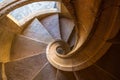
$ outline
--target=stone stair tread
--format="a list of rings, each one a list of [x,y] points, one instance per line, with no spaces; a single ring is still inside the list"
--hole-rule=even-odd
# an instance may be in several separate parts
[[[46,44],[39,42],[35,41],[25,37],[25,36],[18,35],[18,37],[17,35],[13,43],[11,50],[11,54],[10,59],[13,60],[17,60],[22,59],[28,57],[29,57],[43,53],[45,53],[47,44]]]
[[[73,72],[70,72],[58,70],[57,76],[57,80],[76,80],[76,78]]]
[[[62,39],[67,42],[73,30],[75,25],[73,20],[66,18],[60,18],[60,26],[61,30],[60,28]]]
[[[47,30],[46,29],[39,21],[36,17],[31,24],[27,27],[23,33],[23,35],[31,38],[38,41],[48,44],[53,41],[54,41],[54,40]]]
[[[47,63],[46,54],[39,54],[39,55],[27,58],[17,61],[16,61],[5,63],[5,67],[6,75],[8,80],[31,80],[32,79],[34,75],[36,75],[37,72]]]
[[[51,35],[54,39],[61,39],[60,31],[59,22],[59,15],[58,14],[54,14],[45,18],[40,21]]]
[[[48,63],[45,67],[41,70],[40,71],[37,75],[38,76],[34,76],[36,77],[32,80],[56,80],[56,75],[57,69],[52,66]]]

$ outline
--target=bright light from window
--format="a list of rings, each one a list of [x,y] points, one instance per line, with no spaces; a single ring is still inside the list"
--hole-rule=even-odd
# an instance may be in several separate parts
[[[19,21],[25,17],[32,13],[34,13],[38,11],[41,11],[47,9],[57,9],[56,5],[57,3],[58,2],[49,1],[46,1],[42,2],[37,2],[23,6],[23,7],[18,8],[15,10],[11,12],[10,11],[10,15],[18,21]]]
[[[3,0],[0,0],[1,3]]]

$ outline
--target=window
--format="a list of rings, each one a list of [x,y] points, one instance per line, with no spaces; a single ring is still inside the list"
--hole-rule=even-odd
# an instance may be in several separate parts
[[[59,2],[51,1],[43,1],[39,2],[35,2],[21,7],[14,10],[8,14],[8,17],[12,19],[12,20],[16,22],[20,25],[23,25],[25,22],[22,21],[25,19],[33,18],[34,16],[40,16],[38,15],[47,13],[56,12],[60,12],[60,10],[58,6]],[[33,17],[29,17],[32,16],[33,16]]]
[[[0,0],[1,3],[3,0]]]

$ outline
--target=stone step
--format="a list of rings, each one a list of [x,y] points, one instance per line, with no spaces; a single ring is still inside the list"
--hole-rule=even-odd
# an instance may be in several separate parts
[[[12,45],[11,52],[11,54],[10,59],[13,60],[18,60],[29,57],[43,53],[45,53],[47,44],[46,44],[39,42],[35,41],[25,37],[26,36],[19,35],[17,36],[16,37]]]
[[[70,36],[75,25],[73,20],[65,18],[60,18],[60,28],[62,39],[67,42]]]
[[[17,61],[9,62],[5,64],[6,75],[8,80],[30,80],[37,74],[35,73],[39,73],[37,72],[42,69],[47,62],[46,55],[44,54],[39,54],[39,55],[31,57]]]
[[[26,28],[28,29],[25,29],[25,31],[23,33],[24,36],[34,39],[34,40],[42,42],[47,44],[53,41],[54,41],[54,40],[47,30],[45,28],[39,21],[36,17],[31,24]]]
[[[54,39],[61,39],[60,31],[59,22],[59,15],[58,14],[54,14],[52,15],[47,17],[41,20],[41,22],[44,26]]]

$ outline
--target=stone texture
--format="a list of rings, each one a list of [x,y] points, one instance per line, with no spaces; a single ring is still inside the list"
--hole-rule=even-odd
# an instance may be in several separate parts
[[[119,63],[120,59],[120,44],[113,44],[111,47],[103,57],[98,61],[97,62],[96,64],[105,70],[119,79],[120,79],[120,61]]]
[[[68,41],[68,44],[71,46],[69,47],[73,47],[75,44],[77,33],[76,35],[76,31],[75,28],[72,32]]]
[[[62,39],[67,42],[70,36],[75,25],[73,20],[66,18],[60,18],[60,28]]]
[[[45,54],[42,54],[32,57],[17,61],[11,62],[6,63],[5,65],[6,75],[8,79],[9,80],[30,80],[34,77],[32,76],[35,76],[38,71],[45,65],[47,61],[46,56]]]
[[[95,66],[92,66],[88,68],[83,70],[79,71],[76,72],[76,76],[78,79],[79,80],[117,80],[115,79],[105,72],[99,68]]]
[[[73,72],[61,71],[60,69],[57,74],[57,80],[76,80],[75,76],[74,76]]]
[[[37,41],[38,41],[48,44],[53,41],[54,41],[54,40],[47,30],[45,28],[39,21],[36,17],[31,24],[26,28],[28,29],[25,29],[24,33],[23,31],[23,35],[25,35],[25,36]]]
[[[47,52],[46,51],[46,48],[47,44],[46,44],[32,40],[28,38],[25,38],[27,37],[20,35],[22,36],[18,35],[14,41],[12,45],[10,59],[13,60],[17,60],[22,59],[28,57],[29,57],[43,53]]]
[[[56,72],[58,70],[49,64],[47,64],[38,74],[33,80],[56,80]]]
[[[52,15],[47,17],[41,20],[41,22],[48,31],[52,36],[54,39],[61,39],[60,31],[59,24],[59,15],[58,14],[54,14]]]
[[[3,30],[5,31],[1,31],[0,34],[0,62],[8,62],[10,59],[10,54],[12,43],[14,39],[15,35],[11,32],[7,31]]]

